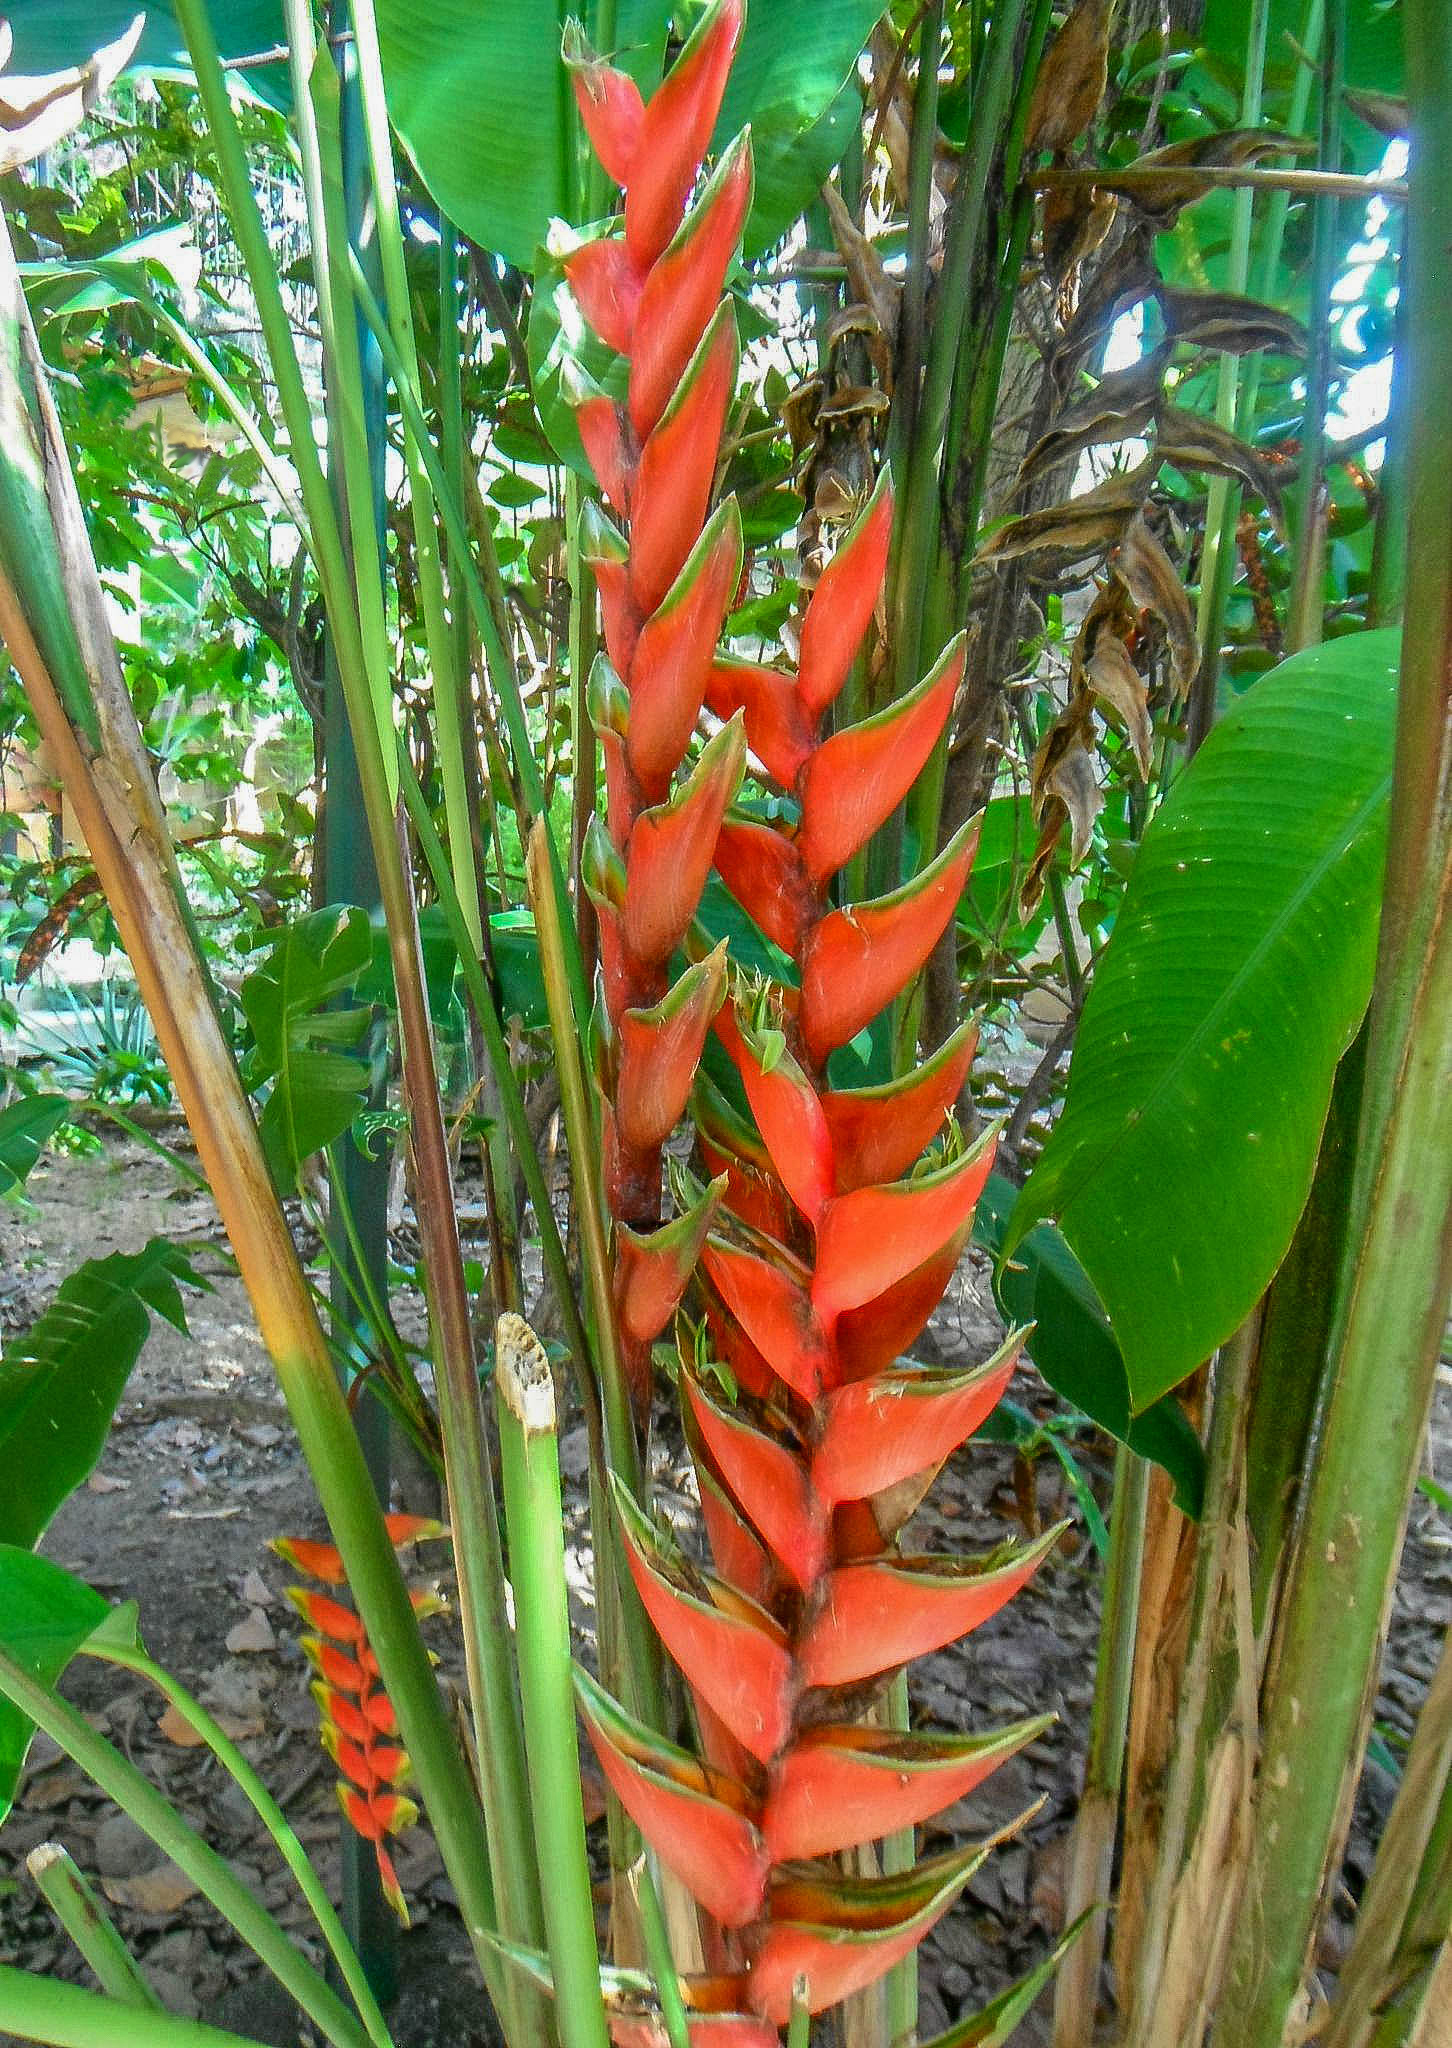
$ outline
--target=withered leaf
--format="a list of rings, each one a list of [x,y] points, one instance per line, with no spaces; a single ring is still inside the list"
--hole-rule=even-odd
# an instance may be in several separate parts
[[[1146,683],[1134,666],[1124,641],[1114,632],[1100,631],[1082,667],[1091,691],[1109,707],[1123,727],[1132,748],[1142,780],[1148,781],[1152,766],[1152,727],[1148,707]]]
[[[886,393],[871,386],[852,385],[838,388],[821,406],[817,414],[818,422],[881,414],[889,409],[890,401]]]
[[[1026,158],[1043,149],[1064,153],[1092,122],[1106,88],[1109,37],[1109,0],[1078,0],[1042,58],[1029,111],[1025,141]]]
[[[1245,442],[1210,418],[1168,405],[1161,411],[1156,446],[1160,459],[1174,462],[1177,466],[1230,477],[1244,483],[1262,499],[1278,527],[1284,529],[1284,509],[1279,485],[1270,466]]]
[[[1199,651],[1195,620],[1186,591],[1166,551],[1140,516],[1127,527],[1114,563],[1115,571],[1137,609],[1150,611],[1160,618],[1165,628],[1171,660],[1171,674],[1176,696],[1182,699],[1189,690],[1199,665]]]
[[[102,1890],[111,1903],[148,1914],[171,1915],[199,1891],[197,1883],[168,1862],[134,1876],[101,1879]]]
[[[1078,300],[1081,267],[1105,240],[1119,212],[1120,202],[1116,196],[1093,188],[1075,187],[1046,193],[1041,220],[1040,245],[1043,273],[1056,290],[1056,307],[1061,324],[1066,324]]]
[[[836,241],[844,262],[853,298],[868,307],[889,347],[895,341],[901,285],[887,275],[881,255],[871,239],[862,233],[837,190],[829,182],[821,188]]]
[[[1273,130],[1237,129],[1167,145],[1140,158],[1120,172],[1108,171],[1095,180],[1103,190],[1116,192],[1130,201],[1138,212],[1161,226],[1172,225],[1179,212],[1214,188],[1212,182],[1196,176],[1197,170],[1235,168],[1253,165],[1265,157],[1301,154],[1315,149],[1314,141]],[[1158,178],[1141,184],[1136,174],[1146,171],[1183,172],[1183,176]]]
[[[1071,863],[1081,859],[1091,843],[1094,820],[1103,806],[1093,755],[1095,733],[1089,692],[1076,688],[1069,703],[1040,741],[1031,769],[1031,805],[1040,829],[1040,837],[1019,896],[1023,914],[1028,915],[1038,905],[1065,823],[1071,827]]]
[[[1171,353],[1166,343],[1128,367],[1103,377],[1094,389],[1073,400],[1062,409],[1048,430],[1026,454],[1017,477],[1020,485],[1045,468],[1053,466],[1088,447],[1114,443],[1143,434],[1152,421],[1161,399],[1163,373]]]
[[[1168,329],[1177,341],[1210,350],[1243,355],[1260,350],[1297,355],[1304,354],[1309,342],[1303,325],[1288,314],[1250,298],[1228,293],[1200,292],[1161,286],[1157,293]]]
[[[1409,104],[1407,99],[1365,90],[1353,89],[1345,91],[1344,97],[1348,108],[1379,133],[1390,139],[1408,139],[1410,132]]]
[[[128,64],[145,22],[139,12],[121,37],[102,48],[86,62],[59,72],[31,77],[15,74],[0,79],[0,171],[9,171],[26,164],[50,150],[79,125]],[[8,62],[11,46],[7,24],[0,53],[0,66]]]
[[[1139,224],[1097,269],[1085,288],[1072,320],[1066,327],[1055,351],[1055,359],[1081,360],[1083,352],[1105,337],[1118,319],[1151,296],[1158,286],[1158,276],[1146,252],[1147,231]]]
[[[1028,554],[1056,554],[1066,563],[1103,552],[1115,544],[1140,507],[1151,482],[1153,463],[1147,460],[1132,471],[1114,473],[1093,489],[1064,503],[1031,512],[1008,522],[986,540],[974,559],[980,564],[994,564]]]

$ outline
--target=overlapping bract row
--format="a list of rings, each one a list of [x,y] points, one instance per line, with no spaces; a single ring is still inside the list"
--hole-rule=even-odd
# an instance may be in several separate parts
[[[964,1147],[949,1114],[971,1062],[975,1032],[967,1025],[915,1073],[889,1087],[836,1089],[826,1061],[906,987],[953,914],[973,853],[969,829],[907,888],[873,902],[834,906],[828,888],[906,794],[946,726],[963,668],[956,643],[918,690],[883,714],[823,737],[821,725],[859,652],[881,590],[891,529],[891,493],[882,484],[822,578],[805,615],[798,673],[718,660],[707,687],[713,710],[743,717],[752,756],[800,811],[793,826],[728,815],[716,861],[738,900],[797,966],[795,985],[741,986],[714,1026],[740,1076],[750,1123],[703,1081],[695,1105],[702,1152],[725,1192],[701,1253],[708,1294],[703,1329],[682,1342],[679,1375],[714,1569],[693,1570],[626,1499],[622,1503],[628,1558],[644,1604],[694,1696],[700,1756],[663,1745],[586,1684],[581,1706],[604,1769],[638,1825],[714,1921],[717,1979],[694,1988],[705,2001],[738,2008],[735,2036],[702,2017],[699,2040],[770,2041],[787,2018],[798,1978],[817,2011],[871,1982],[917,1943],[970,1875],[986,1846],[923,1864],[906,1877],[845,1877],[836,1858],[952,1804],[1044,1725],[1037,1721],[973,1737],[899,1733],[863,1718],[885,1674],[976,1627],[1025,1581],[1056,1536],[975,1559],[898,1555],[894,1539],[942,1464],[994,1407],[1014,1369],[1017,1339],[972,1371],[939,1370],[904,1361],[963,1252],[992,1155],[991,1140]]]
[[[576,95],[600,160],[625,189],[623,232],[585,245],[565,265],[588,323],[629,362],[624,402],[592,391],[578,407],[583,442],[613,515],[588,526],[608,654],[591,679],[591,709],[605,756],[608,825],[593,832],[586,880],[600,914],[606,1026],[598,1052],[621,1338],[640,1392],[650,1352],[699,1267],[704,1319],[681,1337],[679,1379],[713,1569],[692,1567],[622,1491],[618,1503],[628,1562],[644,1604],[692,1694],[699,1753],[663,1742],[582,1675],[580,1709],[610,1783],[651,1844],[703,1908],[708,1973],[688,1980],[695,2048],[760,2048],[777,2040],[799,1982],[818,2011],[871,1982],[915,1945],[963,1885],[989,1844],[889,1877],[844,1874],[843,1855],[940,1812],[1043,1726],[1037,1721],[973,1737],[902,1733],[881,1725],[882,1680],[911,1658],[949,1643],[995,1611],[1027,1578],[1056,1536],[973,1560],[899,1555],[896,1537],[945,1459],[986,1417],[1012,1374],[1016,1343],[973,1371],[940,1371],[903,1361],[958,1264],[992,1150],[962,1145],[950,1116],[975,1048],[967,1026],[911,1077],[885,1088],[834,1088],[827,1061],[907,989],[954,913],[974,852],[971,826],[907,887],[871,902],[834,902],[835,879],[902,802],[945,731],[963,671],[960,641],[910,696],[847,729],[823,730],[872,624],[886,569],[893,509],[885,480],[821,577],[803,620],[796,673],[724,658],[716,647],[741,571],[735,506],[707,514],[737,353],[734,319],[719,295],[750,196],[747,145],[735,144],[688,207],[741,25],[740,0],[720,0],[648,105],[620,73],[576,55]],[[711,865],[794,968],[792,982],[726,992],[726,958],[699,939],[693,916]],[[661,1144],[687,1105],[711,1029],[738,1070],[749,1119],[701,1079],[692,1101],[709,1187],[679,1177],[679,1214],[661,1225]],[[788,825],[730,811],[748,751],[795,815]],[[618,2041],[654,2047],[665,2036],[647,2014],[613,2021]],[[704,707],[719,723],[692,770],[672,789]]]
[[[741,136],[692,198],[742,25],[741,0],[718,0],[647,105],[629,77],[577,50],[572,58],[577,102],[599,158],[625,191],[621,231],[583,244],[564,263],[586,321],[629,365],[624,400],[589,390],[577,405],[581,439],[615,521],[592,511],[584,544],[599,587],[606,649],[590,679],[589,706],[604,755],[607,821],[594,820],[584,876],[599,916],[605,998],[595,1063],[602,1096],[607,1190],[616,1226],[616,1300],[623,1358],[638,1401],[646,1399],[651,1342],[668,1323],[693,1268],[714,1197],[662,1230],[661,1145],[684,1112],[708,1029],[725,991],[724,950],[670,974],[713,862],[720,825],[744,770],[743,720],[728,720],[682,773],[704,700],[717,643],[742,573],[741,527],[734,499],[706,517],[739,359],[736,322],[723,288],[752,192],[749,138]]]
[[[400,1789],[411,1776],[410,1759],[396,1738],[397,1716],[381,1683],[378,1663],[358,1613],[331,1594],[295,1585],[287,1595],[310,1628],[301,1644],[316,1675],[311,1688],[320,1714],[320,1737],[338,1771],[337,1792],[342,1811],[359,1836],[373,1845],[384,1894],[405,1926],[409,1912],[385,1841],[417,1821],[419,1809]],[[333,1544],[305,1539],[279,1538],[270,1546],[295,1569],[326,1586],[343,1589],[346,1576],[341,1555]],[[391,1540],[399,1549],[446,1534],[441,1524],[421,1517],[392,1513],[385,1518]],[[413,1604],[420,1617],[442,1605],[434,1593],[413,1592]]]

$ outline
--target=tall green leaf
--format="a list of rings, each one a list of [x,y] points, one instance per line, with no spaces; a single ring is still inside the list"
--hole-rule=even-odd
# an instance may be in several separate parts
[[[1369,997],[1375,949],[1395,714],[1398,636],[1383,631],[1340,639],[1292,657],[1255,685],[1216,728],[1146,833],[1114,932],[1097,972],[1073,1054],[1065,1109],[1014,1210],[1004,1249],[1011,1255],[1045,1217],[1054,1217],[1103,1305],[1127,1369],[1132,1407],[1139,1413],[1190,1373],[1244,1319],[1284,1257],[1309,1188],[1336,1065],[1352,1039]]]
[[[179,1284],[205,1286],[181,1248],[157,1237],[136,1253],[118,1253],[85,1262],[63,1281],[54,1300],[27,1333],[8,1346],[0,1360],[0,1543],[33,1546],[64,1499],[87,1477],[101,1454],[117,1403],[150,1329],[150,1314],[155,1312],[185,1334],[187,1321]]]
[[[1125,1361],[1104,1312],[1083,1269],[1058,1230],[1050,1222],[1036,1225],[994,1273],[994,1294],[1008,1324],[1031,1327],[1026,1348],[1043,1378],[1067,1401],[1142,1456],[1162,1465],[1172,1479],[1176,1503],[1188,1516],[1199,1516],[1203,1498],[1204,1452],[1199,1437],[1177,1398],[1169,1393],[1136,1416]],[[991,1252],[1000,1252],[1018,1191],[1003,1175],[990,1173],[974,1219],[974,1239]]]
[[[244,980],[239,998],[255,1039],[243,1071],[249,1089],[267,1089],[259,1126],[269,1163],[283,1193],[294,1190],[302,1163],[346,1132],[365,1105],[369,1086],[369,1067],[356,1051],[370,1023],[368,1009],[327,1007],[354,988],[374,957],[373,931],[367,912],[356,906],[333,906],[314,911],[286,927],[271,944],[265,962]]]
[[[23,1547],[0,1543],[0,1646],[33,1677],[49,1687],[55,1684],[81,1646],[105,1620],[110,1610],[101,1595],[56,1565]],[[9,1812],[34,1726],[8,1699],[0,1695],[0,1823]]]

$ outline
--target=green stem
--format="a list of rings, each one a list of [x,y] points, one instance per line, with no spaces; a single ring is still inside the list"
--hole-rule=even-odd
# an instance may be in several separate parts
[[[1392,380],[1384,457],[1377,479],[1378,494],[1367,602],[1368,627],[1399,625],[1402,621],[1407,571],[1407,504],[1408,420],[1405,399],[1405,344],[1408,298],[1402,292],[1396,309]]]
[[[944,20],[944,0],[928,0],[920,36],[909,155],[908,240],[900,318],[897,393],[891,420],[893,458],[912,445],[923,362],[927,280],[927,255],[938,131],[939,67]]]
[[[914,1948],[889,1974],[885,1989],[885,2017],[888,2048],[910,2048],[917,2038],[919,2008],[918,1950]],[[884,1874],[905,1874],[915,1866],[916,1852],[916,1829],[909,1827],[887,1837],[883,1845],[882,1860]],[[912,1723],[906,1668],[895,1673],[888,1692],[887,1717],[889,1726],[907,1733]]]
[[[486,1843],[477,1801],[443,1704],[287,1225],[270,1182],[251,1111],[198,954],[153,780],[111,641],[77,498],[6,235],[0,230],[0,336],[10,337],[0,365],[0,404],[17,429],[6,449],[44,449],[47,461],[33,488],[43,490],[47,519],[28,522],[24,548],[12,546],[11,515],[31,505],[32,467],[0,461],[0,610],[4,639],[67,790],[147,1004],[277,1376],[399,1718],[464,1923],[487,1978],[501,1974],[487,1938],[495,1922]],[[90,715],[74,726],[30,622],[34,586],[65,591],[87,621],[85,657],[73,619],[68,631],[92,701]],[[217,86],[228,120],[225,86]]]
[[[1452,641],[1452,355],[1446,345],[1442,287],[1452,222],[1452,52],[1438,0],[1408,0],[1404,26],[1415,135],[1408,247],[1408,413],[1420,423],[1409,466],[1411,521],[1406,621],[1380,948],[1368,1026],[1367,1070],[1347,1244],[1324,1383],[1327,1393],[1275,1658],[1265,1687],[1255,1835],[1244,1909],[1235,1933],[1222,2025],[1238,2048],[1271,2048],[1303,1978],[1327,1875],[1340,1852],[1377,1679],[1380,1643],[1427,1416],[1452,1275],[1452,943],[1452,725],[1446,700]]]
[[[664,1726],[658,1643],[618,1551],[605,1474],[617,1474],[637,1501],[644,1498],[645,1473],[617,1342],[598,1145],[580,1044],[571,1031],[563,945],[547,875],[542,827],[535,825],[526,855],[566,1130],[573,1167],[573,1187],[580,1232],[593,1355],[598,1363],[604,1427],[602,1467],[593,1500],[597,1574],[597,1607],[603,1631],[619,1625],[619,1643],[601,1642],[602,1673],[613,1681],[615,1660],[621,1659],[625,1704],[652,1728]]]
[[[225,1861],[183,1820],[163,1795],[76,1710],[0,1650],[0,1692],[42,1729],[196,1886],[337,2048],[371,2048],[369,2035]]]
[[[1287,646],[1292,653],[1321,641],[1325,603],[1325,566],[1328,508],[1325,474],[1326,417],[1331,371],[1331,297],[1336,275],[1338,199],[1329,192],[1314,199],[1310,322],[1311,347],[1301,439],[1295,564],[1288,603]],[[1346,0],[1328,0],[1325,23],[1319,127],[1321,168],[1335,170],[1339,163],[1346,31]]]
[[[563,2048],[609,2048],[602,1998],[577,1748],[564,1551],[555,1390],[549,1362],[537,1336],[519,1316],[505,1314],[496,1324],[495,1381],[517,1644],[533,1815],[542,1869],[549,1874],[544,1891],[544,1915],[555,1990],[556,2019]]]
[[[1213,723],[1221,623],[1234,565],[1234,540],[1241,502],[1241,490],[1225,477],[1213,477],[1208,491],[1197,624],[1201,661],[1189,715],[1192,752]],[[1253,0],[1246,36],[1245,74],[1238,125],[1244,129],[1259,127],[1262,118],[1265,68],[1269,30],[1270,0]],[[1225,288],[1234,295],[1247,292],[1255,194],[1250,189],[1239,189],[1234,196]],[[1217,423],[1228,430],[1235,428],[1240,408],[1242,360],[1228,351],[1220,357],[1215,415]]]
[[[47,2044],[54,2048],[155,2048],[257,2048],[256,2042],[208,2025],[155,2010],[142,2011],[88,1990],[0,1964],[0,2027],[22,2039]]]
[[[1224,619],[1235,568],[1234,538],[1241,502],[1240,486],[1213,479],[1209,505],[1221,504],[1218,524],[1207,511],[1206,551],[1197,624],[1201,661],[1190,718],[1191,750],[1213,722]],[[1258,257],[1252,291],[1261,301],[1269,301],[1278,291],[1282,248],[1290,203],[1290,192],[1277,188],[1270,193],[1258,242]],[[1255,354],[1238,369],[1234,428],[1245,439],[1253,435],[1261,372],[1261,358]],[[1295,135],[1303,130],[1309,104],[1315,67],[1309,64],[1296,65],[1285,128]],[[1298,46],[1313,56],[1320,49],[1325,0],[1307,0]]]
[[[1388,1993],[1410,1974],[1428,1891],[1436,1892],[1437,1880],[1448,1863],[1448,1841],[1452,1834],[1452,1638],[1449,1634],[1419,1716],[1406,1766],[1357,1914],[1353,1944],[1337,1977],[1337,1995],[1331,2023],[1322,2037],[1323,2048],[1369,2048],[1376,2014],[1386,2005]],[[1447,1939],[1452,1923],[1449,1916],[1430,1929],[1434,1945]]]
[[[893,577],[893,699],[907,693],[923,670],[922,607],[938,545],[941,510],[941,459],[960,339],[968,316],[970,292],[988,198],[988,177],[1014,86],[1015,48],[1031,0],[1008,0],[995,10],[981,82],[975,86],[969,138],[960,161],[921,392],[910,445],[901,452],[898,474],[898,520]]]
[[[642,1842],[638,1860],[632,1871],[634,1895],[646,1952],[661,2007],[661,2019],[670,2048],[690,2048],[689,2023],[677,1970],[671,1952],[669,1934],[660,1895],[654,1853]]]
[[[200,1737],[250,1803],[289,1871],[293,1876],[338,1967],[340,1975],[376,2048],[391,2048],[391,2036],[367,1977],[314,1867],[292,1827],[262,1778],[209,1712],[169,1672],[138,1647],[108,1641],[103,1635],[83,1646],[83,1653],[132,1672],[154,1685],[181,1718]]]
[[[63,1845],[46,1841],[27,1856],[27,1868],[43,1897],[108,1996],[132,2008],[155,2011],[161,2008],[161,2002],[109,1918],[103,1902]]]
[[[1064,1928],[1072,1927],[1088,1909],[1093,1915],[1059,1972],[1055,1989],[1053,2048],[1088,2048],[1092,2041],[1106,1934],[1106,1905],[1110,1895],[1132,1687],[1150,1466],[1121,1443],[1116,1454],[1109,1554],[1103,1582],[1103,1601],[1084,1790],[1073,1833],[1063,1911]]]
[[[469,951],[463,913],[454,894],[447,857],[414,772],[405,755],[400,764],[404,796],[412,824],[456,946],[467,990],[476,1012],[525,1185],[535,1215],[545,1269],[564,1317],[566,1334],[586,1384],[593,1350],[581,1316],[566,1251],[560,1234],[495,999],[479,960]]]

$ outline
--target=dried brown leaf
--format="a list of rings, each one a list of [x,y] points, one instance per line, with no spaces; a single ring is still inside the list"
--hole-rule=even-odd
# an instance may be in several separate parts
[[[1047,280],[1055,287],[1057,312],[1061,324],[1067,324],[1077,303],[1082,265],[1103,244],[1119,212],[1120,199],[1094,187],[1071,187],[1045,193],[1041,222],[1040,241],[1042,265]]]
[[[1107,0],[1079,0],[1042,58],[1028,116],[1025,146],[1027,158],[1044,149],[1064,153],[1090,125],[1102,100],[1107,80],[1110,8]]]
[[[1284,508],[1279,485],[1269,465],[1245,442],[1210,418],[1167,405],[1160,414],[1156,447],[1159,458],[1189,469],[1223,475],[1241,481],[1262,499],[1278,527],[1284,528]]]
[[[1409,104],[1407,99],[1365,90],[1355,89],[1345,91],[1344,97],[1348,108],[1376,131],[1389,139],[1408,139],[1410,132]]]
[[[988,538],[975,557],[976,563],[992,565],[1028,554],[1052,554],[1067,563],[1105,552],[1119,541],[1130,520],[1137,514],[1150,484],[1153,464],[1146,462],[1129,472],[1118,472],[1080,497],[1012,519]]]
[[[1124,641],[1114,632],[1100,631],[1082,667],[1089,689],[1114,713],[1130,742],[1142,780],[1148,781],[1152,766],[1152,731],[1146,683],[1133,664]]]
[[[111,1903],[148,1914],[169,1915],[174,1913],[198,1892],[198,1885],[169,1862],[135,1876],[101,1879],[102,1889]]]
[[[837,190],[829,183],[821,190],[832,224],[834,236],[845,265],[852,296],[869,309],[890,348],[896,336],[901,286],[887,274],[880,254],[870,238],[862,233]]]
[[[1214,188],[1211,182],[1197,176],[1197,170],[1239,168],[1254,164],[1266,157],[1302,154],[1315,149],[1313,141],[1274,130],[1238,129],[1175,143],[1144,155],[1120,171],[1108,170],[1096,180],[1102,190],[1119,193],[1145,218],[1164,228],[1172,225],[1181,210]],[[1146,170],[1183,171],[1183,177],[1156,179],[1152,185],[1139,183],[1135,174]]]
[[[1210,350],[1243,355],[1259,350],[1296,355],[1304,354],[1309,342],[1304,326],[1290,315],[1250,298],[1234,294],[1191,291],[1162,286],[1157,294],[1168,329],[1176,341]]]
[[[1047,467],[1052,467],[1089,447],[1110,444],[1143,435],[1153,419],[1161,399],[1163,374],[1171,351],[1164,344],[1129,367],[1103,377],[1094,389],[1073,400],[1062,409],[1048,430],[1026,454],[1018,474],[1019,486]]]
[[[1103,806],[1093,752],[1095,736],[1090,695],[1086,689],[1076,689],[1067,707],[1041,739],[1031,769],[1031,805],[1041,834],[1021,890],[1021,910],[1028,916],[1039,903],[1065,824],[1071,827],[1070,861],[1080,861],[1091,843],[1094,820]]]
[[[1170,655],[1172,680],[1176,696],[1182,700],[1191,686],[1199,664],[1199,651],[1195,620],[1186,591],[1166,551],[1140,516],[1127,527],[1114,563],[1115,572],[1137,610],[1152,611],[1164,624]]]

